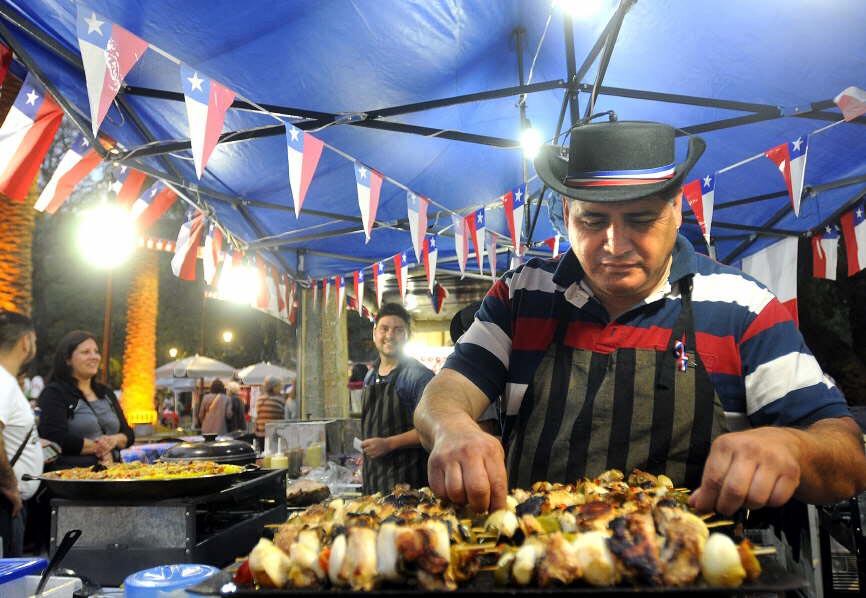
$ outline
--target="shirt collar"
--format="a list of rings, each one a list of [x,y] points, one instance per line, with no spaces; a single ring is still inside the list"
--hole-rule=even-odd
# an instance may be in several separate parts
[[[686,276],[696,273],[697,269],[696,253],[691,243],[682,235],[678,234],[672,254],[673,259],[668,280],[671,285],[679,281]],[[579,283],[583,280],[584,272],[580,263],[573,251],[569,249],[559,259],[553,278],[554,283],[562,287],[567,288],[575,283]]]

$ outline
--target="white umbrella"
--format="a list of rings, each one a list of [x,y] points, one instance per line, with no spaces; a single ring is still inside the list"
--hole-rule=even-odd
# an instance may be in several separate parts
[[[227,377],[233,376],[235,370],[232,366],[211,358],[197,355],[176,361],[172,373],[175,378],[204,378]]]
[[[292,370],[266,362],[261,362],[248,366],[238,371],[238,376],[244,384],[263,384],[265,377],[275,377],[281,380],[285,383],[296,377],[296,372]]]

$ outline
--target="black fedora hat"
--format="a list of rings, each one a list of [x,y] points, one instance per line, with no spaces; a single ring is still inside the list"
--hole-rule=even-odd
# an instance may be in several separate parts
[[[638,121],[614,121],[583,125],[572,130],[568,158],[562,157],[560,146],[548,145],[543,147],[534,161],[537,174],[548,187],[566,197],[593,202],[613,202],[633,200],[670,193],[680,186],[684,177],[704,152],[706,144],[700,137],[690,136],[687,158],[679,164],[675,164],[675,130],[666,124]]]

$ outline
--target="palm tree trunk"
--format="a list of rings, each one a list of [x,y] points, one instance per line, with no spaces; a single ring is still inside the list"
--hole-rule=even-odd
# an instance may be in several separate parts
[[[140,250],[133,265],[134,275],[127,301],[127,325],[123,364],[122,406],[130,424],[146,424],[156,422],[157,416],[154,402],[155,392],[156,340],[159,286],[158,269],[159,255],[154,251]]]

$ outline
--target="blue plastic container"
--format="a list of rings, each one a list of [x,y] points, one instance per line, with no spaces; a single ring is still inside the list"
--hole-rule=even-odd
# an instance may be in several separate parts
[[[7,597],[25,596],[26,576],[31,575],[38,575],[42,573],[47,566],[47,560],[42,558],[10,558],[0,559],[0,596]]]

